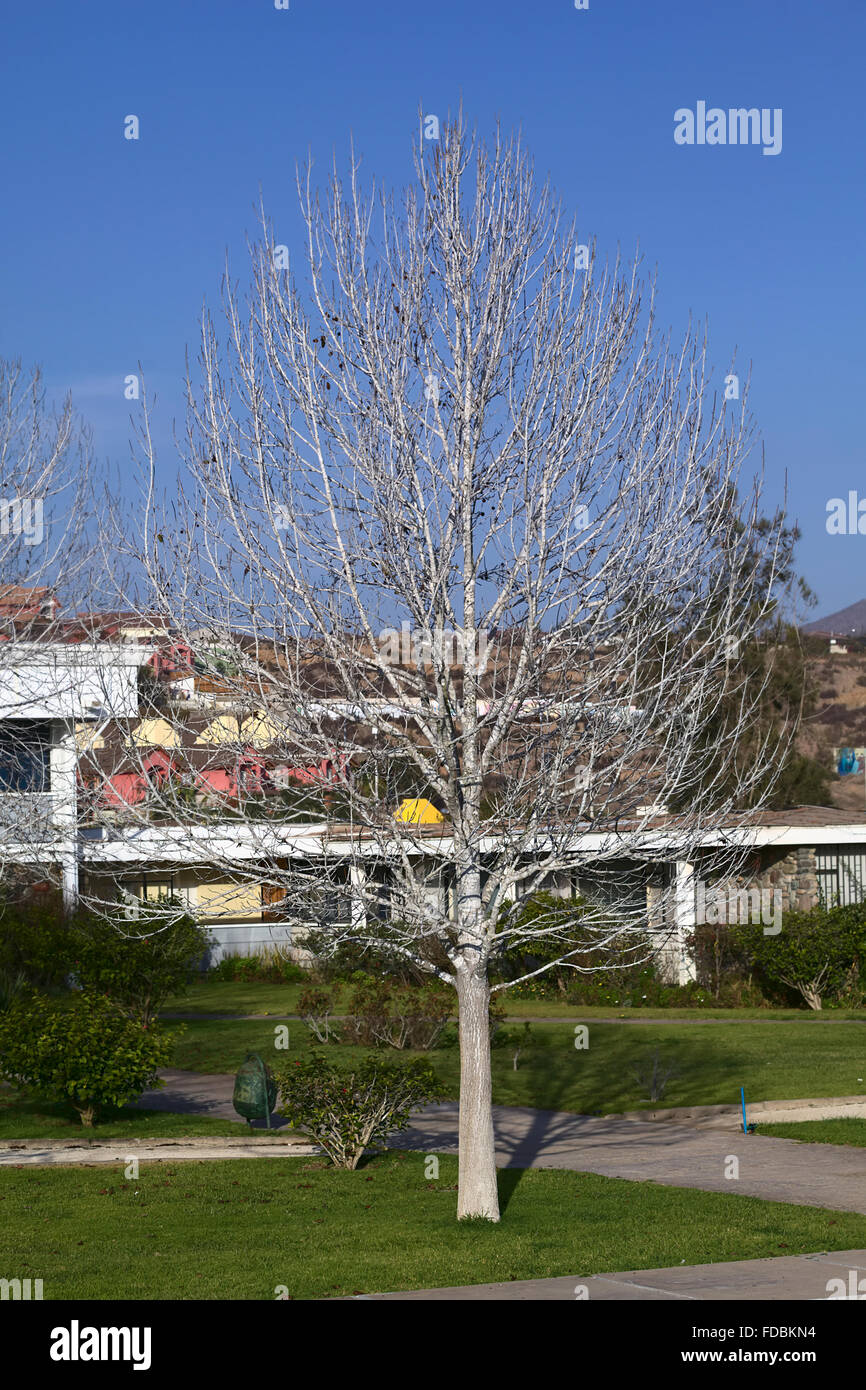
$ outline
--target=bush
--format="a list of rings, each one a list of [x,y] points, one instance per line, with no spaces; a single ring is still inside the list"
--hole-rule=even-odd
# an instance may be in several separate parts
[[[574,976],[568,988],[567,1001],[574,1005],[628,1008],[752,1008],[771,1007],[774,1002],[785,1002],[770,998],[757,981],[739,973],[732,966],[716,985],[703,974],[698,980],[680,984],[673,983],[660,976],[656,963],[649,963],[639,967],[613,971],[601,971]]]
[[[27,982],[23,972],[0,968],[0,1013],[10,1007],[15,998],[27,988]]]
[[[30,987],[42,993],[64,994],[71,982],[81,988],[112,998],[130,1018],[147,1026],[171,994],[183,993],[208,944],[208,932],[185,915],[169,925],[142,905],[141,915],[135,920],[84,913],[65,919],[58,899],[7,908],[0,917],[0,970],[12,977],[22,976]]]
[[[29,993],[18,997],[0,1017],[0,1072],[7,1081],[53,1100],[70,1102],[80,1114],[82,1125],[90,1128],[101,1106],[119,1107],[139,1097],[145,1089],[159,1084],[156,1071],[170,1060],[172,1039],[155,1028],[140,1028],[107,999],[88,993],[73,994],[58,1000]]]
[[[375,1055],[367,1056],[353,1071],[343,1071],[320,1053],[313,1053],[307,1060],[284,1067],[277,1075],[282,1105],[279,1112],[288,1118],[291,1125],[302,1128],[318,1143],[336,1167],[355,1170],[367,1146],[385,1144],[390,1133],[406,1129],[412,1109],[442,1097],[442,1088],[429,1062],[419,1058],[407,1063],[386,1060]]]
[[[493,960],[491,975],[499,982],[515,981],[540,969],[544,971],[509,987],[514,997],[542,999],[554,997],[572,1002],[591,1002],[575,998],[575,992],[584,980],[603,981],[602,990],[626,974],[634,975],[637,961],[647,952],[647,938],[628,929],[615,934],[616,920],[612,909],[605,930],[607,939],[603,947],[599,946],[601,922],[596,914],[590,926],[583,922],[584,915],[598,910],[589,900],[581,898],[564,899],[547,892],[539,892],[516,903],[505,901],[499,919],[500,932],[507,928],[511,944]],[[541,928],[550,935],[534,937],[524,934]]]
[[[311,972],[318,983],[326,984],[349,981],[358,976],[386,976],[402,983],[422,985],[429,979],[429,972],[414,963],[400,948],[402,930],[400,922],[369,923],[365,928],[363,938],[351,936],[335,941],[333,933],[325,929],[314,929],[306,933],[303,944],[313,957]],[[432,964],[446,964],[446,960],[431,960]]]
[[[313,986],[306,989],[301,995],[298,1002],[298,1012],[313,1034],[320,1043],[327,1043],[332,1040],[339,1041],[339,1031],[331,1025],[330,1021],[336,1002],[337,990]]]
[[[148,929],[147,915],[143,914],[137,920],[120,922],[93,916],[75,920],[67,930],[66,950],[71,974],[83,989],[108,996],[133,1020],[146,1028],[156,1018],[168,997],[185,992],[200,960],[207,949],[209,933],[186,915],[167,925],[154,920]]]
[[[356,986],[348,1002],[348,1016],[343,1031],[343,1041],[365,1045],[387,1046],[398,1050],[411,1049],[427,1050],[435,1046],[455,1006],[454,991],[448,986],[438,981],[419,986],[369,978]]]
[[[61,900],[55,895],[41,895],[27,902],[4,903],[0,917],[0,969],[11,979],[21,978],[34,989],[51,992],[63,992],[70,967],[68,924],[64,921]]]
[[[206,982],[276,983],[305,983],[310,977],[310,972],[302,967],[274,947],[252,956],[229,955],[224,957],[217,964],[209,969],[206,976]]]
[[[819,908],[807,913],[786,912],[779,935],[765,935],[761,926],[749,924],[731,928],[754,968],[773,988],[783,985],[800,994],[812,1010],[819,1011],[826,1000],[838,1006],[851,1006],[852,999],[862,1002],[863,996],[859,982],[866,951],[866,903],[828,909]]]

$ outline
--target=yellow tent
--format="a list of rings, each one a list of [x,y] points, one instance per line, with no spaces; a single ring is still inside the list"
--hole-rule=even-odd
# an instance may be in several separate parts
[[[442,824],[445,820],[444,815],[435,808],[430,801],[423,798],[412,798],[403,800],[395,814],[395,819],[411,824]]]

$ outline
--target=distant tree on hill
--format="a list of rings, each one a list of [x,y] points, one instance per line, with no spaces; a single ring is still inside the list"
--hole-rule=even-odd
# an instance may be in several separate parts
[[[786,809],[796,805],[831,805],[831,772],[798,748],[798,734],[817,709],[817,688],[808,667],[806,649],[797,624],[791,619],[796,606],[814,606],[815,596],[794,568],[794,551],[801,534],[795,525],[784,525],[781,513],[772,518],[760,518],[754,529],[754,537],[774,535],[778,541],[775,551],[760,563],[750,562],[759,577],[755,590],[755,602],[763,605],[765,618],[745,641],[734,643],[728,656],[730,684],[703,730],[705,749],[709,754],[705,772],[712,799],[724,805],[736,787],[747,788],[740,808]],[[751,765],[762,768],[761,774],[749,785],[744,771]],[[729,730],[737,724],[740,734],[732,750]],[[749,699],[749,718],[743,720],[744,698]]]

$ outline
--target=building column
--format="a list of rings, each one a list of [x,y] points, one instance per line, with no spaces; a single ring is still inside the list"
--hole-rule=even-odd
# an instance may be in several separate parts
[[[696,970],[694,958],[687,945],[687,938],[694,932],[696,924],[695,893],[695,865],[687,861],[677,861],[675,869],[674,915],[675,927],[671,964],[675,983],[683,985],[696,980]]]
[[[353,863],[350,867],[349,879],[351,898],[351,923],[353,930],[361,930],[366,926],[367,918],[363,892],[367,877],[365,868],[359,864]]]
[[[77,907],[79,892],[78,827],[76,774],[77,758],[74,725],[64,723],[53,726],[59,731],[52,739],[50,754],[50,766],[52,810],[52,828],[55,835],[62,876],[63,909],[68,913]]]

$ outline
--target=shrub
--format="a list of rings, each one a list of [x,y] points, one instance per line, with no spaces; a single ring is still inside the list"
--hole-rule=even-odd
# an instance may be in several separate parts
[[[750,924],[732,928],[755,969],[773,986],[784,985],[800,994],[812,1010],[821,1010],[825,999],[838,1005],[859,994],[859,971],[866,955],[866,903],[828,909],[820,908],[807,913],[786,912],[779,935],[765,935],[761,926]]]
[[[27,985],[26,976],[20,971],[15,971],[5,968],[0,968],[0,1012],[4,1011],[9,1008],[16,997],[26,989]]]
[[[336,990],[313,986],[306,989],[301,995],[298,1002],[298,1012],[312,1033],[320,1043],[327,1043],[332,1040],[339,1041],[339,1032],[330,1022],[337,996]]]
[[[509,931],[503,938],[507,945],[492,962],[492,977],[501,982],[515,981],[539,969],[544,971],[510,987],[515,997],[544,999],[554,997],[571,999],[576,980],[588,978],[583,972],[593,972],[593,966],[608,967],[597,974],[612,979],[610,967],[615,965],[617,975],[633,970],[647,948],[647,940],[630,930],[615,934],[616,922],[613,912],[606,924],[608,938],[603,948],[599,946],[600,919],[596,914],[590,926],[582,920],[589,912],[597,913],[597,908],[585,898],[564,899],[543,890],[516,903],[505,901],[499,916],[500,932]],[[549,935],[528,937],[523,933],[543,928]]]
[[[760,983],[746,973],[740,974],[735,965],[730,965],[716,986],[712,978],[702,973],[700,979],[682,984],[672,983],[661,976],[655,963],[649,963],[638,968],[575,975],[570,984],[567,995],[568,1002],[575,1005],[629,1008],[702,1008],[770,1007],[775,1002],[785,1002],[780,998],[767,997],[768,985],[762,988]]]
[[[297,964],[277,948],[271,948],[252,956],[228,955],[207,971],[206,982],[272,983],[305,983],[310,977],[310,972]]]
[[[317,982],[327,984],[340,981],[350,981],[357,976],[386,976],[401,983],[421,985],[429,979],[429,973],[422,967],[416,964],[400,949],[401,927],[399,922],[370,923],[365,927],[363,938],[350,936],[335,941],[333,933],[323,928],[313,929],[306,933],[303,944],[313,957],[311,971]],[[445,964],[443,960],[432,964]]]
[[[12,978],[22,977],[30,987],[43,991],[63,991],[70,968],[68,926],[64,920],[61,900],[52,893],[27,902],[5,903],[0,914],[0,968]]]
[[[710,992],[714,1003],[719,1004],[723,997],[728,998],[733,994],[761,994],[756,985],[748,985],[749,959],[743,943],[732,926],[721,922],[716,924],[704,923],[698,925],[688,938],[687,945],[695,960],[698,979]]]
[[[208,945],[209,933],[186,915],[167,925],[156,919],[149,924],[146,913],[136,920],[123,922],[92,916],[74,921],[68,930],[66,947],[71,973],[81,988],[109,996],[133,1020],[146,1027],[155,1019],[168,997],[185,991]]]
[[[80,1114],[82,1125],[90,1128],[101,1106],[119,1107],[139,1097],[145,1089],[158,1085],[157,1069],[170,1061],[172,1038],[155,1028],[145,1029],[130,1020],[106,998],[85,992],[55,999],[29,993],[18,997],[0,1017],[0,1071],[6,1080],[19,1087],[32,1090],[51,1099],[70,1102]]]
[[[426,1050],[435,1046],[454,1008],[455,1002],[453,990],[442,982],[428,982],[422,986],[369,979],[357,985],[349,1000],[344,1039],[365,1045],[388,1046],[399,1050],[410,1049]]]
[[[84,913],[65,919],[59,901],[52,899],[43,905],[34,903],[7,908],[0,918],[0,970],[22,976],[33,989],[50,994],[64,994],[70,981],[83,989],[110,996],[131,1018],[145,1025],[151,1022],[170,995],[183,992],[208,945],[208,932],[186,915],[167,925],[143,904],[140,916],[135,920]]]
[[[412,1109],[442,1097],[442,1089],[428,1061],[418,1058],[406,1064],[387,1060],[375,1055],[368,1056],[353,1070],[345,1071],[319,1053],[313,1053],[308,1059],[283,1068],[277,1076],[282,1104],[279,1112],[288,1118],[291,1125],[302,1128],[318,1143],[336,1167],[355,1170],[367,1146],[385,1144],[390,1133],[406,1129]]]

